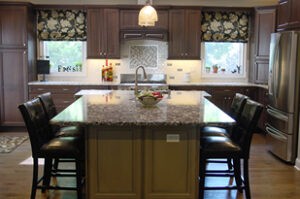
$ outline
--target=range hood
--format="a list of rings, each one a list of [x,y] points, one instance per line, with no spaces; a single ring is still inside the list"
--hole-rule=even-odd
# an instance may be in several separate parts
[[[151,29],[144,27],[146,28],[132,29],[126,29],[120,30],[120,39],[123,40],[150,40],[167,41],[168,39],[168,31],[164,29]]]

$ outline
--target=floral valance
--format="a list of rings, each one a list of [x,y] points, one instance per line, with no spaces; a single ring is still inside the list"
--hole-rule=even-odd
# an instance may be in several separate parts
[[[248,42],[248,36],[249,16],[249,12],[237,11],[228,12],[216,11],[206,11],[202,13],[202,20],[201,24],[202,36],[202,41],[223,42]]]
[[[86,12],[79,10],[37,10],[37,23],[38,37],[40,40],[55,41],[86,41]]]

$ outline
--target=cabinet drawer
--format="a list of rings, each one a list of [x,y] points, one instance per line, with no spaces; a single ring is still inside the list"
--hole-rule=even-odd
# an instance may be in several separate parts
[[[51,92],[52,94],[56,93],[60,93],[64,94],[65,93],[69,93],[74,94],[80,90],[79,86],[61,86],[63,85],[55,86],[31,86],[33,85],[29,86],[29,92],[30,94],[37,93],[35,94],[40,94],[48,92]]]

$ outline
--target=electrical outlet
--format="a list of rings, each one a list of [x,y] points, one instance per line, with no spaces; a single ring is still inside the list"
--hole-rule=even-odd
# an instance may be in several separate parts
[[[176,143],[180,142],[180,135],[178,134],[167,134],[166,137],[166,142],[170,142],[174,143],[175,142]]]

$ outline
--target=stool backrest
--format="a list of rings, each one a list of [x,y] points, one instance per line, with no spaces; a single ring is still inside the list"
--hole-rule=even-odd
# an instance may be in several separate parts
[[[230,110],[229,113],[230,116],[239,122],[239,119],[245,104],[247,99],[249,99],[249,97],[245,95],[238,93],[236,93],[231,104]]]
[[[261,104],[249,99],[247,99],[240,117],[239,123],[236,125],[232,132],[231,138],[240,145],[240,146],[243,150],[244,155],[247,159],[249,156],[250,147],[253,133],[256,127],[260,117],[260,115],[263,109],[263,107]]]
[[[38,99],[39,97],[41,101],[47,116],[49,120],[53,118],[53,117],[57,115],[57,111],[53,100],[50,92],[46,92],[48,93],[44,93],[40,95],[38,95]]]
[[[42,145],[46,143],[51,139],[53,135],[50,127],[48,118],[47,118],[44,110],[40,100],[38,97],[18,106],[19,109],[22,115],[24,121],[26,125],[27,130],[29,134],[30,141],[32,150],[32,156],[35,158],[39,156],[40,149]]]

